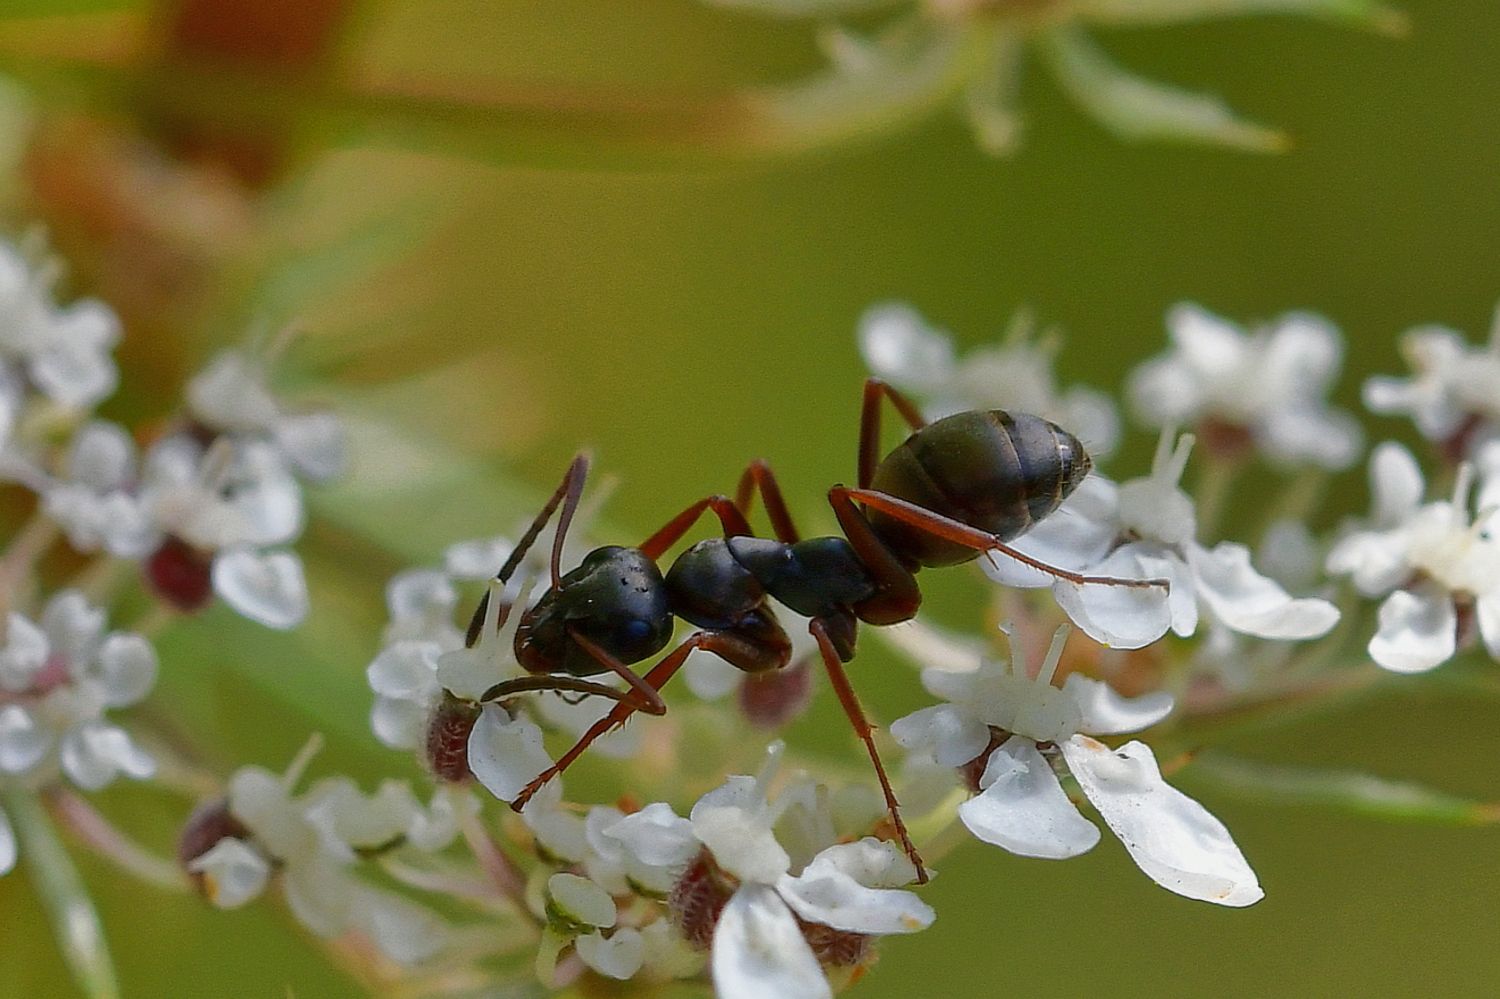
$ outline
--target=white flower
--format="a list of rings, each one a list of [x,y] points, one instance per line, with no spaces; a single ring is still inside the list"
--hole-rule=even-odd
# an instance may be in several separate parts
[[[119,558],[140,558],[149,552],[158,539],[151,518],[137,497],[137,456],[134,441],[120,425],[96,420],[81,427],[75,434],[66,453],[59,478],[47,482],[41,491],[45,512],[63,528],[76,551],[90,552],[102,549]]]
[[[57,271],[56,265],[33,267],[15,246],[0,239],[0,359],[21,369],[28,382],[53,402],[74,410],[88,410],[113,392],[119,379],[111,353],[120,336],[120,321],[108,307],[95,300],[83,300],[65,308],[52,301],[51,285]]]
[[[933,911],[912,893],[896,888],[914,881],[916,869],[897,846],[873,838],[827,845],[805,862],[778,838],[778,822],[795,807],[804,805],[808,795],[791,791],[771,801],[766,793],[770,772],[758,777],[734,776],[699,800],[686,820],[660,804],[627,816],[603,830],[642,869],[685,878],[724,878],[730,891],[714,926],[687,927],[688,933],[712,934],[711,973],[719,999],[747,999],[772,995],[794,999],[832,996],[818,959],[798,920],[857,937],[914,932],[932,923]],[[711,873],[698,860],[706,854],[713,864]]]
[[[1401,339],[1401,350],[1414,374],[1408,379],[1380,375],[1366,380],[1363,392],[1365,405],[1376,413],[1409,415],[1425,438],[1445,444],[1459,457],[1476,457],[1468,447],[1481,425],[1491,428],[1500,420],[1500,310],[1497,311],[1488,346],[1472,347],[1458,331],[1438,326],[1426,326],[1410,330]]]
[[[186,390],[187,410],[200,424],[218,433],[261,440],[273,445],[299,474],[311,481],[325,481],[340,475],[347,459],[343,429],[335,415],[321,412],[299,413],[284,410],[269,388],[269,359],[245,350],[225,350],[189,381]]]
[[[1488,502],[1471,522],[1469,495],[1475,470],[1468,463],[1460,464],[1451,501],[1422,502],[1424,483],[1415,459],[1400,445],[1386,441],[1375,449],[1370,462],[1372,513],[1367,526],[1346,534],[1327,555],[1327,570],[1349,575],[1358,591],[1369,598],[1387,595],[1379,610],[1379,628],[1368,646],[1371,657],[1384,668],[1403,673],[1425,672],[1450,659],[1459,648],[1460,614],[1472,614],[1490,658],[1500,659],[1500,544],[1491,533],[1494,505]]]
[[[950,334],[932,327],[910,305],[888,302],[868,309],[861,319],[858,336],[862,355],[870,371],[893,385],[928,401],[923,412],[933,420],[961,411],[975,409],[1002,409],[1032,413],[1064,426],[1084,441],[1095,457],[1111,455],[1119,441],[1119,420],[1113,403],[1105,393],[1081,386],[1058,391],[1052,367],[1060,339],[1053,334],[1034,340],[1027,320],[1019,318],[1003,342],[970,351],[962,360],[956,358]]]
[[[1329,408],[1326,396],[1341,366],[1343,347],[1339,332],[1323,318],[1301,313],[1287,314],[1272,324],[1248,334],[1235,325],[1193,304],[1180,304],[1169,310],[1167,322],[1173,350],[1141,365],[1131,375],[1128,392],[1139,419],[1155,428],[1196,425],[1211,444],[1226,440],[1226,430],[1245,435],[1269,459],[1287,465],[1309,464],[1333,470],[1349,467],[1358,458],[1362,437],[1351,414]]]
[[[142,636],[125,632],[105,632],[105,612],[89,605],[79,592],[67,589],[54,596],[44,609],[39,624],[14,611],[9,615],[4,644],[0,649],[0,783],[35,787],[55,778],[59,772],[83,790],[98,790],[121,775],[140,780],[156,772],[153,761],[124,731],[105,720],[106,710],[131,706],[144,698],[154,684],[158,664],[154,649]]]
[[[1201,614],[1209,615],[1233,631],[1264,639],[1297,640],[1322,636],[1338,621],[1338,611],[1329,601],[1313,598],[1296,599],[1253,567],[1248,547],[1225,541],[1209,549],[1196,542],[1197,525],[1193,501],[1178,485],[1194,440],[1187,434],[1174,446],[1171,432],[1163,432],[1149,476],[1117,484],[1096,475],[1088,477],[1058,510],[1011,544],[1017,550],[1053,565],[1080,572],[1126,578],[1164,578],[1171,581],[1170,590],[1099,585],[1077,586],[998,555],[986,560],[985,571],[1000,582],[1016,586],[1051,586],[1058,603],[1091,638],[1110,646],[1133,649],[1150,643],[1169,629],[1183,638],[1194,634]]]
[[[279,880],[289,907],[300,923],[322,937],[353,931],[363,932],[388,957],[405,965],[426,960],[441,952],[449,943],[449,928],[437,914],[396,894],[367,885],[353,870],[362,853],[401,845],[425,851],[442,848],[456,831],[439,798],[430,813],[422,810],[406,785],[388,781],[375,796],[366,797],[347,779],[324,780],[299,796],[293,791],[311,754],[305,750],[282,777],[258,767],[243,767],[230,778],[226,809],[236,828],[187,863],[189,871],[203,876],[206,895],[219,908],[235,908],[256,898],[273,878]]]
[[[1174,707],[1171,696],[1160,692],[1133,699],[1123,698],[1105,684],[1074,673],[1060,689],[1051,685],[1068,632],[1060,628],[1035,679],[991,661],[970,672],[924,669],[924,687],[949,702],[920,710],[891,724],[891,734],[905,747],[930,753],[942,764],[957,767],[972,764],[988,750],[978,794],[959,807],[960,818],[975,837],[1023,856],[1062,859],[1088,852],[1099,840],[1099,829],[1081,815],[1065,793],[1054,766],[1064,765],[1140,868],[1159,885],[1184,896],[1228,906],[1248,906],[1264,896],[1255,876],[1224,826],[1195,801],[1165,783],[1149,747],[1135,740],[1115,751],[1090,736],[1137,732],[1165,718]],[[991,751],[993,738],[1005,740]]]

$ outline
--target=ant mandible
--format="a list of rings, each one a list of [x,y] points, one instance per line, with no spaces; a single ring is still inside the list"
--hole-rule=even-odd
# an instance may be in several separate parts
[[[593,550],[566,576],[559,571],[563,541],[582,494],[589,461],[580,454],[497,575],[505,583],[561,504],[550,559],[551,586],[518,621],[513,652],[528,675],[500,683],[484,693],[486,702],[540,689],[597,695],[618,703],[510,803],[519,812],[545,783],[562,773],[592,742],[639,711],[658,716],[667,710],[659,692],[695,649],[706,649],[747,673],[782,669],[790,662],[791,645],[768,603],[768,596],[806,618],[838,700],[873,762],[892,825],[923,884],[927,874],[900,816],[899,806],[844,665],[853,658],[858,623],[888,626],[913,619],[922,600],[915,575],[920,568],[952,566],[994,551],[1077,585],[1166,587],[1166,580],[1087,576],[1045,564],[1006,545],[1058,507],[1091,470],[1091,460],[1075,436],[1041,417],[998,410],[964,412],[928,423],[913,403],[881,380],[871,377],[864,385],[858,457],[858,489],[835,484],[827,494],[843,535],[801,539],[768,464],[754,461],[740,479],[736,501],[714,494],[687,507],[638,547],[607,546]],[[707,510],[716,515],[725,536],[700,541],[678,556],[663,576],[657,562]],[[911,427],[910,437],[883,458],[879,457],[881,399],[888,400]],[[676,616],[699,629],[642,675],[627,667],[658,654],[670,641]],[[776,539],[754,537],[746,518],[758,489]],[[467,645],[477,642],[486,616],[487,594],[469,624]],[[624,690],[583,679],[609,673],[627,681]]]

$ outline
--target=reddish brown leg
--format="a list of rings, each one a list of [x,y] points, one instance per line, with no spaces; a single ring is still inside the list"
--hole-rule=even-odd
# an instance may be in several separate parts
[[[640,550],[653,560],[657,560],[688,531],[704,512],[711,509],[718,518],[726,536],[751,535],[752,531],[740,509],[729,498],[722,495],[714,495],[698,501],[685,509],[639,546]]]
[[[629,694],[620,703],[632,703],[634,708],[654,716],[664,715],[667,708],[658,691],[641,676],[632,670],[608,651],[583,635],[577,629],[569,627],[566,632],[575,643],[609,671],[624,679],[629,687]]]
[[[515,546],[495,578],[502,583],[508,582],[560,504],[562,509],[550,556],[550,570],[553,589],[559,586],[561,555],[566,535],[579,503],[589,468],[590,460],[587,454],[581,453],[574,458],[559,485]],[[480,635],[489,599],[488,590],[479,603],[467,629],[466,646],[473,647]],[[500,615],[500,623],[504,622],[507,611]]]
[[[499,701],[521,693],[537,691],[571,692],[599,696],[622,702],[631,699],[633,692],[612,687],[607,685],[568,675],[548,674],[536,674],[513,678],[497,684],[485,691],[480,698],[481,702]]]
[[[734,634],[704,631],[692,635],[648,671],[642,679],[654,691],[659,691],[678,671],[694,649],[702,648],[715,653],[733,663],[754,662],[764,653],[751,643]],[[608,714],[593,725],[555,763],[529,783],[510,805],[514,811],[520,812],[540,788],[553,778],[562,774],[592,743],[612,729],[623,725],[638,708],[631,700],[621,700]]]
[[[773,472],[768,464],[762,459],[757,459],[748,466],[740,479],[736,493],[736,506],[748,517],[753,507],[754,495],[757,488],[761,493],[776,539],[786,543],[796,543],[800,538]]]
[[[927,422],[916,405],[882,379],[871,377],[866,380],[863,391],[858,457],[858,481],[860,488],[867,488],[872,482],[881,457],[880,450],[880,405],[882,396],[889,400],[914,431],[923,428]]]
[[[851,490],[836,486],[830,493],[831,500],[837,495],[848,498],[941,538],[982,552],[997,551],[1035,569],[1079,585],[1093,584],[1145,588],[1168,588],[1170,584],[1167,579],[1134,579],[1118,577],[1085,575],[1048,564],[1018,551],[987,532],[936,513],[911,502],[879,491],[864,489]]]
[[[867,751],[876,772],[893,826],[904,850],[916,868],[918,883],[927,884],[928,878],[921,858],[908,833],[900,814],[899,805],[873,739],[873,726],[868,722],[848,678],[841,659],[823,621],[815,617],[810,625],[810,630],[817,642],[828,676],[846,714]]]

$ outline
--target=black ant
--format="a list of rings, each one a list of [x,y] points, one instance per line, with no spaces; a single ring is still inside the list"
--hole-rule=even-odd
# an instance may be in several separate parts
[[[595,548],[566,576],[559,571],[563,541],[582,494],[589,461],[580,454],[497,575],[507,582],[558,506],[562,505],[550,555],[551,587],[524,612],[513,641],[517,660],[530,675],[499,683],[484,694],[487,702],[538,689],[604,696],[619,703],[510,803],[519,812],[543,784],[564,771],[592,742],[639,711],[658,716],[667,710],[659,692],[695,649],[706,649],[750,674],[787,667],[792,646],[768,604],[768,596],[808,619],[833,689],[874,764],[894,830],[924,883],[927,878],[843,663],[853,658],[858,622],[888,626],[913,619],[922,599],[914,573],[924,567],[952,566],[994,551],[1073,583],[1165,588],[1167,581],[1080,575],[1033,559],[1005,544],[1057,509],[1093,467],[1090,458],[1075,436],[1041,417],[997,410],[963,412],[928,424],[912,402],[877,378],[864,383],[856,490],[835,484],[827,495],[844,536],[800,538],[770,468],[761,460],[750,464],[739,482],[736,501],[714,494],[687,507],[638,547]],[[677,557],[663,577],[657,561],[710,509],[719,519],[724,535],[699,542]],[[879,453],[881,399],[885,397],[912,428],[911,436],[882,459]],[[627,667],[659,653],[671,640],[675,615],[700,628],[641,676]],[[776,540],[754,537],[746,518],[758,489],[763,499]],[[479,639],[489,595],[485,595],[467,630],[470,647]],[[608,672],[626,680],[624,690],[583,679]]]

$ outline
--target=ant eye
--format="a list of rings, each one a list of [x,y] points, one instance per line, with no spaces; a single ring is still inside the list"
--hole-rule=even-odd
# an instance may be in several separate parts
[[[640,619],[635,619],[622,624],[621,631],[622,638],[632,641],[640,641],[647,637],[651,629],[649,623]]]

